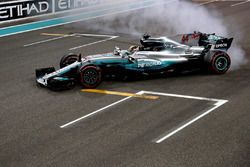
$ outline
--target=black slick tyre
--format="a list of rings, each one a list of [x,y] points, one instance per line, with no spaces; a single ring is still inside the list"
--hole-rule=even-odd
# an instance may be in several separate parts
[[[218,52],[214,54],[211,59],[210,64],[210,69],[213,74],[223,74],[227,72],[230,67],[231,63],[230,57],[225,53],[221,52]]]
[[[78,55],[74,54],[69,54],[64,56],[63,56],[60,61],[60,68],[63,68],[77,61],[78,59]]]
[[[79,72],[80,76],[80,82],[84,88],[91,88],[89,89],[95,88],[101,83],[102,79],[101,71],[100,68],[93,65],[89,66],[86,66],[81,68]]]

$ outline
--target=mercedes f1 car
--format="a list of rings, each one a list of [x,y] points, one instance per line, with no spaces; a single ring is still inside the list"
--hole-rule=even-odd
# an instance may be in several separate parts
[[[204,69],[209,71],[214,74],[223,74],[227,72],[230,67],[231,61],[227,51],[231,44],[233,39],[229,39],[217,36],[214,34],[208,34],[196,33],[191,35],[187,34],[183,35],[184,40],[182,42],[178,42],[166,37],[153,38],[145,34],[141,40],[141,46],[132,46],[127,50],[122,50],[116,47],[114,52],[83,57],[80,55],[73,54],[65,55],[60,62],[60,69],[56,71],[54,67],[44,68],[36,70],[36,80],[38,84],[55,90],[70,89],[74,87],[77,82],[80,82],[83,87],[88,88],[96,88],[102,81],[104,79],[108,77],[125,77],[146,75],[147,76],[155,74],[162,74],[172,72],[191,71],[195,69]],[[197,40],[197,46],[189,46],[187,39],[191,38]]]

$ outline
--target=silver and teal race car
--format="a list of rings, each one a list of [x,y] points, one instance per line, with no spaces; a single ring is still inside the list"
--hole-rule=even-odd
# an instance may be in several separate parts
[[[77,82],[80,82],[83,87],[88,88],[95,88],[106,78],[112,77],[117,78],[125,78],[137,76],[148,76],[156,74],[164,74],[172,72],[192,71],[192,70],[197,69],[209,71],[214,74],[223,74],[227,72],[230,67],[231,61],[227,51],[231,44],[232,40],[218,38],[210,42],[207,38],[203,41],[205,44],[201,44],[202,39],[198,39],[198,44],[195,46],[191,46],[176,41],[166,37],[152,38],[148,35],[144,35],[141,41],[141,46],[132,46],[127,50],[122,50],[116,47],[114,51],[110,53],[101,54],[82,57],[81,55],[71,54],[62,57],[59,70],[57,70],[53,67],[38,69],[36,71],[36,81],[39,85],[47,87],[54,90],[69,89],[73,88]]]

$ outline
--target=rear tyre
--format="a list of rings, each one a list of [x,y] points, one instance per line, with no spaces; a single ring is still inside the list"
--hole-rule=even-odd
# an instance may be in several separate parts
[[[78,61],[78,55],[74,54],[68,54],[70,55],[66,55],[61,58],[60,63],[60,68],[63,68],[77,61]]]
[[[211,69],[214,74],[223,74],[227,72],[230,67],[231,63],[230,57],[225,53],[218,53],[214,55],[211,62]]]
[[[223,74],[227,72],[230,67],[231,63],[231,59],[230,58],[226,53],[222,52],[218,52],[214,53],[210,59],[208,66],[209,64],[209,71],[210,71],[214,74]]]
[[[87,67],[82,67],[80,70],[80,83],[81,83],[83,87],[88,88],[95,88],[101,83],[102,79],[101,71],[100,68],[99,68],[95,66],[85,66]]]

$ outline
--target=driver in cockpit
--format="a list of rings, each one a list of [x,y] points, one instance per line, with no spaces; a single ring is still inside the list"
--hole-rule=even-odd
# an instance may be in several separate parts
[[[120,48],[116,47],[115,48],[113,52],[114,55],[117,56],[121,56],[123,58],[128,57],[126,56],[132,55],[132,54],[141,50],[141,47],[140,46],[132,45],[134,46],[130,46],[128,50],[121,50]]]

